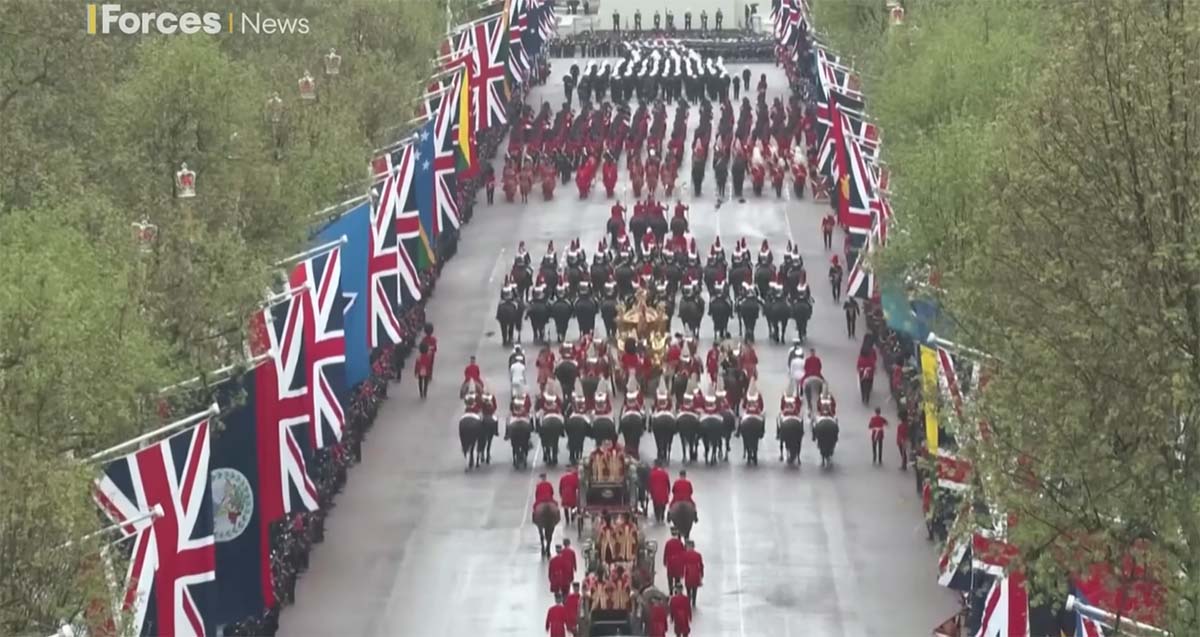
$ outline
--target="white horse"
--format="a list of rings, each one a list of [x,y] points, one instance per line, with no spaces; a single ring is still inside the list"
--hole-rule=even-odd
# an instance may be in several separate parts
[[[804,380],[803,386],[803,390],[809,411],[815,413],[816,408],[816,404],[825,389],[825,380],[820,376],[813,375]]]

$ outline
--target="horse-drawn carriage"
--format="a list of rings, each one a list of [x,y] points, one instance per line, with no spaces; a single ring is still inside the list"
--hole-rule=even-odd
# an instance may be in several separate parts
[[[636,291],[631,301],[624,304],[619,310],[617,318],[617,343],[626,344],[632,341],[644,348],[652,369],[660,369],[664,360],[668,344],[669,330],[669,317],[663,304],[651,305],[648,296],[648,291],[643,288]],[[625,387],[628,382],[627,370],[619,364],[615,366],[614,373],[618,386]],[[642,387],[654,386],[654,379],[642,378],[639,383]]]
[[[585,459],[580,478],[580,490],[579,515],[577,519],[577,532],[582,538],[585,519],[598,520],[604,516],[623,515],[631,517],[635,514],[639,500],[639,485],[637,471],[637,463],[627,456],[616,446],[605,444]]]
[[[653,590],[657,552],[657,543],[644,537],[637,525],[636,516],[621,515],[604,521],[593,529],[592,537],[583,542],[583,552],[585,571],[585,596],[580,608],[578,635],[598,636],[639,634],[644,618],[645,593]]]

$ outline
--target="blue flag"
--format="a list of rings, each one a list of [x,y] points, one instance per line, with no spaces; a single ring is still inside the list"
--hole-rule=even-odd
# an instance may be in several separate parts
[[[370,375],[370,341],[368,307],[368,262],[371,238],[370,225],[370,205],[363,205],[350,210],[318,232],[315,239],[317,245],[339,240],[344,235],[348,240],[341,248],[341,290],[345,299],[344,318],[345,350],[345,384],[351,387],[365,380]]]
[[[239,380],[230,379],[217,387],[214,399],[220,407],[223,427],[213,443],[209,469],[213,495],[214,534],[216,545],[217,601],[213,619],[217,625],[225,625],[260,615],[273,595],[269,555],[265,554],[267,532],[261,509],[265,497],[260,487],[258,458],[259,448],[255,370],[250,370]]]
[[[435,183],[434,164],[436,156],[436,119],[431,118],[421,129],[414,156],[413,187],[415,191],[420,223],[426,237],[432,244],[436,239],[436,216],[437,212],[434,199]]]
[[[893,283],[882,283],[880,297],[881,308],[888,326],[897,332],[923,343],[927,338],[931,329],[929,324],[923,321],[914,314],[906,292],[902,287]]]

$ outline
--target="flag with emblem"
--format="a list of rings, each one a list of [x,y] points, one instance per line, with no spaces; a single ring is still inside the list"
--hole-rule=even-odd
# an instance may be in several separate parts
[[[385,235],[376,237],[372,225],[370,201],[364,201],[330,222],[316,234],[316,243],[327,244],[347,238],[341,248],[340,261],[342,295],[346,301],[344,309],[345,385],[352,388],[370,375],[370,353],[373,347],[398,342],[390,338],[386,330],[395,314],[394,284],[389,298],[386,286],[390,275],[394,281],[394,270],[388,271],[388,255],[395,245],[394,233],[390,238]]]
[[[337,246],[301,261],[292,269],[289,283],[295,288],[309,286],[299,297],[304,314],[303,327],[303,351],[302,362],[308,382],[309,416],[309,434],[315,449],[323,449],[340,441],[345,427],[345,414],[341,403],[347,395],[345,375],[345,310],[353,300],[345,296],[341,283],[342,263],[342,246]]]
[[[436,257],[429,240],[421,223],[416,183],[416,164],[418,156],[418,148],[414,145],[408,148],[394,183],[394,190],[392,197],[394,207],[395,225],[400,248],[400,289],[402,306],[408,306],[408,299],[420,299],[422,293],[418,272],[410,255],[416,255],[416,262],[434,265]]]
[[[221,409],[220,421],[223,426],[213,442],[210,475],[216,548],[216,570],[218,581],[214,620],[217,625],[228,625],[246,618],[259,616],[262,611],[275,603],[269,556],[269,525],[264,522],[264,507],[266,500],[259,468],[259,452],[270,452],[271,429],[279,430],[268,418],[258,419],[260,371],[256,368],[248,371],[239,378],[226,380],[214,389],[214,399]],[[266,361],[259,364],[260,368],[273,363]]]
[[[128,615],[130,634],[172,637],[212,635],[215,624],[212,618],[216,574],[213,529],[213,506],[209,480],[210,426],[206,420],[157,443],[108,463],[94,485],[93,498],[114,524],[122,524],[121,530],[126,540],[133,540],[121,606]]]

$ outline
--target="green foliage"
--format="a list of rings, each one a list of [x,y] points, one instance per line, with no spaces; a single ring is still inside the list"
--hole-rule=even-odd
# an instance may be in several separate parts
[[[907,2],[908,24],[884,37],[862,42],[861,57],[869,63],[868,100],[885,133],[885,155],[893,167],[898,228],[877,262],[890,277],[934,267],[942,274],[941,302],[958,323],[958,339],[994,354],[986,390],[969,412],[959,437],[979,471],[988,501],[1016,517],[1009,538],[1023,550],[1027,568],[1043,587],[1063,589],[1065,570],[1099,562],[1122,566],[1128,558],[1148,569],[1166,590],[1164,627],[1179,635],[1200,634],[1200,433],[1200,243],[1197,239],[1200,174],[1194,128],[1200,113],[1200,84],[1194,68],[1200,44],[1193,1],[1085,3]],[[841,8],[841,41],[853,41],[862,28]],[[974,422],[990,422],[993,436],[980,436]],[[1132,586],[1127,576],[1113,586]]]
[[[97,528],[98,517],[87,487],[97,468],[70,462],[159,425],[153,405],[158,388],[232,362],[241,355],[245,320],[276,273],[275,262],[306,247],[314,210],[364,191],[371,150],[406,135],[447,27],[445,4],[360,0],[333,3],[263,0],[252,9],[265,17],[308,18],[308,35],[88,36],[82,27],[87,9],[70,0],[0,0],[0,241],[0,538],[0,634],[51,632],[94,599],[105,597],[95,543],[53,550]],[[173,176],[183,161],[197,172],[197,198],[174,199]],[[196,10],[184,0],[132,0],[121,5],[129,11]],[[150,252],[139,251],[130,225],[143,219],[156,225],[159,235]],[[307,70],[317,79],[319,100],[310,104],[299,99],[297,81]],[[344,58],[338,77],[325,76],[323,59],[332,47]],[[284,101],[280,122],[270,119],[265,101],[276,91]]]

